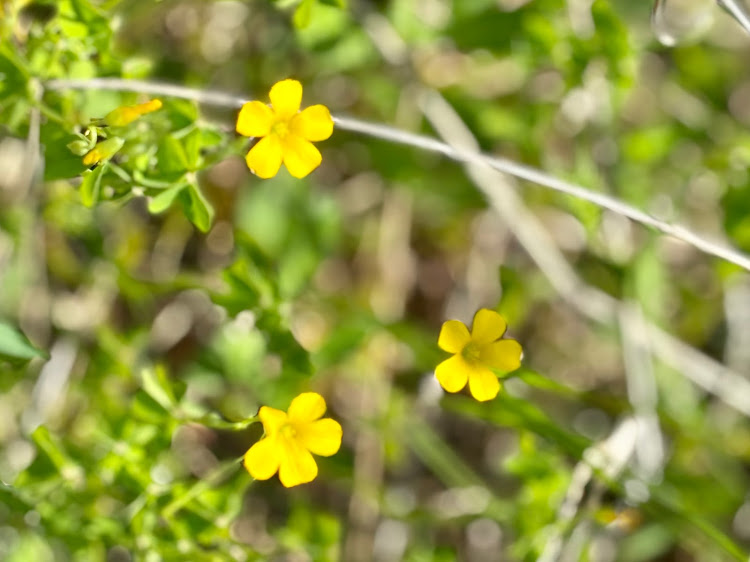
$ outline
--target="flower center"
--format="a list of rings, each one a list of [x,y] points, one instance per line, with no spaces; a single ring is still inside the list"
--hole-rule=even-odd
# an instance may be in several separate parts
[[[287,424],[282,426],[280,430],[280,434],[284,437],[288,439],[294,439],[296,436],[296,430],[291,424]]]
[[[272,133],[279,137],[282,141],[289,133],[289,126],[287,121],[277,121],[272,127]]]
[[[471,342],[465,346],[462,352],[463,357],[468,361],[475,363],[480,361],[481,353],[481,348],[477,343]]]

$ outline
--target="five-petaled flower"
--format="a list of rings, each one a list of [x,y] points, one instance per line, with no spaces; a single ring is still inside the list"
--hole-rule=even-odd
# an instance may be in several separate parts
[[[271,107],[257,100],[245,103],[239,112],[236,129],[239,134],[250,137],[262,137],[260,141],[250,150],[246,157],[248,168],[261,178],[270,178],[276,175],[283,161],[290,174],[298,179],[304,177],[318,167],[322,160],[320,153],[310,141],[323,141],[331,136],[334,124],[328,108],[322,105],[314,105],[300,111],[302,87],[299,81],[288,79],[276,83],[269,92]]]
[[[248,450],[244,457],[244,465],[252,477],[258,480],[265,480],[270,478],[278,471],[281,482],[286,488],[309,482],[317,476],[318,470],[317,465],[311,453],[323,456],[331,456],[339,450],[342,437],[342,429],[339,423],[330,418],[320,419],[326,411],[326,404],[322,396],[313,392],[299,394],[292,401],[287,412],[265,406],[260,409],[259,416],[265,431],[265,436]]]
[[[480,309],[474,317],[471,334],[462,321],[450,320],[443,324],[439,337],[438,344],[441,349],[454,355],[439,364],[435,370],[436,379],[447,392],[457,392],[464,388],[468,380],[470,392],[475,399],[482,401],[493,399],[500,391],[501,385],[493,370],[508,372],[515,370],[520,366],[522,349],[519,343],[510,339],[500,339],[506,331],[507,325],[502,316],[496,312],[488,309]]]

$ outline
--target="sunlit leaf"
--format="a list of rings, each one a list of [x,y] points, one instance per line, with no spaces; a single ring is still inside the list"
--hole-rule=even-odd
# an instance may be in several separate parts
[[[315,3],[315,0],[302,0],[296,9],[293,16],[294,26],[300,29],[308,26],[311,20],[313,7]]]
[[[80,188],[80,192],[81,202],[87,207],[92,207],[98,202],[100,195],[102,176],[104,172],[105,166],[101,165],[94,169],[83,173]]]
[[[185,213],[189,220],[202,232],[208,232],[211,227],[214,215],[214,210],[211,204],[205,197],[198,186],[194,183],[190,183],[187,188],[180,195]]]
[[[168,176],[179,176],[189,169],[188,159],[183,146],[180,141],[172,136],[166,136],[159,145],[159,149],[157,155],[159,168],[162,173]]]
[[[27,361],[36,358],[47,358],[48,354],[32,345],[26,336],[19,330],[13,326],[5,322],[0,321],[0,359],[11,361]]]
[[[154,214],[158,214],[167,210],[179,196],[182,191],[187,188],[187,184],[178,184],[162,191],[151,199],[148,204],[148,211]]]

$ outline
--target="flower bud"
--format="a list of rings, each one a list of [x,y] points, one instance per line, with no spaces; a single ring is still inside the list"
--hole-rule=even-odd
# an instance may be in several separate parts
[[[143,115],[149,113],[156,111],[162,107],[162,102],[158,99],[154,99],[147,102],[133,106],[121,106],[108,113],[103,120],[105,124],[114,127],[122,127],[128,125]]]
[[[92,166],[110,158],[124,146],[124,140],[118,137],[113,137],[99,143],[83,157],[83,164],[87,166]]]
[[[67,148],[77,156],[82,156],[87,153],[90,149],[90,143],[87,141],[82,139],[78,139],[67,144]]]

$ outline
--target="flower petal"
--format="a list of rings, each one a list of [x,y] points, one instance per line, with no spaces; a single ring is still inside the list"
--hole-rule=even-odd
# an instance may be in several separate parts
[[[263,425],[266,436],[273,437],[276,435],[281,427],[288,423],[288,417],[285,412],[266,406],[260,408],[258,416]]]
[[[510,339],[506,339],[493,342],[482,347],[480,353],[480,361],[488,367],[506,372],[510,372],[519,368],[521,363],[522,349],[521,345],[517,341]]]
[[[326,402],[320,394],[313,392],[307,392],[299,395],[293,399],[288,409],[289,421],[294,424],[307,424],[321,418],[326,410]]]
[[[477,401],[485,401],[490,400],[496,397],[501,387],[501,385],[496,375],[486,368],[482,367],[474,370],[469,377],[469,388],[472,395]]]
[[[273,109],[277,117],[283,119],[289,119],[299,111],[302,95],[302,86],[300,82],[292,79],[286,79],[276,83],[271,89],[269,95]]]
[[[254,444],[247,452],[244,457],[244,465],[252,477],[257,480],[266,480],[272,477],[278,471],[282,452],[276,439],[266,437]]]
[[[340,448],[342,437],[342,429],[340,424],[336,421],[330,418],[322,419],[297,427],[297,432],[296,437],[300,444],[314,454],[324,456],[330,456],[336,453]]]
[[[331,135],[333,131],[334,123],[329,110],[325,105],[315,105],[307,108],[292,117],[290,124],[290,129],[292,133],[296,134],[309,141],[322,141],[328,139]]]
[[[507,327],[507,324],[501,315],[495,311],[483,308],[478,311],[474,317],[471,335],[472,341],[482,344],[492,342],[498,340],[504,333]]]
[[[290,174],[297,178],[303,178],[320,165],[322,157],[319,151],[308,141],[297,135],[291,133],[284,139],[283,157],[284,162]]]
[[[282,456],[279,471],[279,477],[282,483],[286,487],[290,487],[309,482],[313,480],[317,475],[318,471],[317,465],[310,452],[301,446],[296,439],[287,439],[284,445],[284,455]]]
[[[458,392],[465,386],[470,375],[476,369],[466,361],[462,356],[457,354],[439,364],[435,370],[435,374],[438,381],[447,392]]]
[[[252,137],[262,137],[268,135],[273,124],[274,115],[270,107],[258,101],[252,101],[244,104],[241,109],[238,115],[236,127],[236,131],[243,136]]]
[[[467,327],[462,322],[455,320],[450,320],[443,323],[438,341],[438,346],[445,351],[452,353],[460,353],[467,344],[472,340]]]
[[[265,179],[270,178],[276,175],[281,165],[282,159],[282,146],[280,141],[276,135],[269,135],[260,140],[249,152],[246,157],[247,164],[251,171],[260,177]]]

